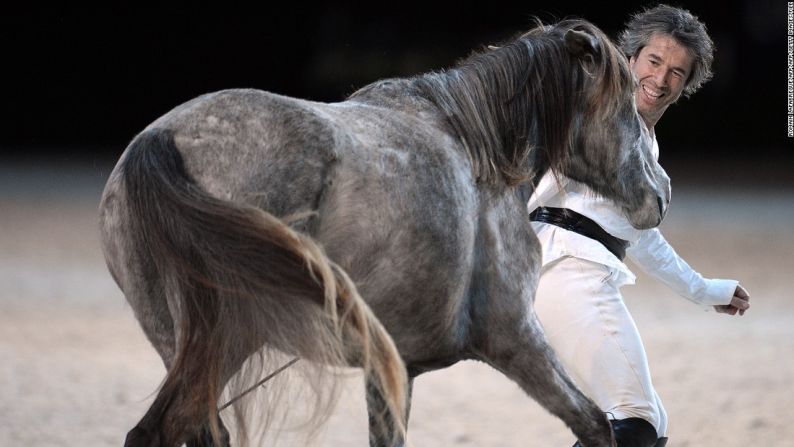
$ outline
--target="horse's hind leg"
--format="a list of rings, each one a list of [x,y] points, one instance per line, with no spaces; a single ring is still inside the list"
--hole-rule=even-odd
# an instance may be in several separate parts
[[[152,405],[138,424],[128,433],[124,447],[167,447],[180,445],[184,442],[189,447],[226,447],[230,445],[228,432],[219,416],[214,415],[219,431],[219,444],[214,442],[209,421],[209,416],[201,406],[196,405],[192,397],[200,394],[200,390],[207,382],[208,366],[210,362],[200,354],[206,350],[206,340],[199,340],[190,355],[186,355],[181,359],[169,358],[165,363],[171,363],[170,368],[175,367],[174,362],[179,362],[179,374],[169,374]]]
[[[167,370],[171,369],[175,360],[177,344],[176,340],[177,336],[176,325],[171,313],[177,310],[169,308],[164,285],[158,274],[153,261],[147,253],[139,247],[143,246],[135,237],[144,237],[133,228],[127,210],[127,200],[119,175],[111,175],[102,198],[100,209],[100,226],[102,247],[108,267],[114,279],[122,290],[136,317],[144,333],[160,356]],[[128,440],[140,439],[142,436],[148,438],[159,429],[156,425],[151,425],[151,418],[144,418],[128,435]],[[191,447],[214,446],[205,434],[209,432],[209,427],[206,423],[199,431],[198,435],[187,444]],[[227,432],[221,423],[219,427],[224,439],[228,438]]]
[[[171,316],[163,289],[156,279],[126,292],[127,297],[144,332],[162,359],[167,370],[171,368],[175,359],[176,345],[176,333],[174,320]],[[187,447],[228,447],[230,445],[228,432],[219,418],[219,428],[221,435],[221,444],[218,446],[213,442],[208,423],[204,423],[199,429],[197,434],[186,442]],[[150,418],[144,418],[135,429],[151,432],[158,428]]]
[[[159,354],[168,370],[172,367],[175,360],[176,344],[176,334],[175,323],[170,313],[164,292],[162,287],[157,287],[160,282],[155,280],[141,287],[128,291],[126,295],[145,334]],[[230,445],[228,432],[219,417],[218,419],[221,442],[220,446],[214,443],[208,421],[202,424],[195,435],[189,438],[186,443],[187,447],[226,447]],[[135,431],[139,435],[146,433],[153,433],[160,429],[160,420],[150,416],[164,413],[173,402],[157,399],[147,414],[132,431],[128,439],[136,439]]]
[[[370,380],[367,380],[366,389],[366,397],[369,422],[369,433],[370,447],[403,447],[405,444],[404,436],[395,428],[395,422],[391,416],[387,406],[377,385]],[[409,376],[406,397],[405,414],[403,420],[404,427],[407,427],[409,416],[413,383],[414,376]]]
[[[171,368],[175,359],[177,334],[174,320],[166,298],[164,288],[151,262],[141,262],[142,257],[133,252],[110,251],[106,249],[114,242],[105,239],[106,251],[116,256],[109,258],[110,266],[144,333],[160,356],[167,370]],[[210,434],[209,424],[205,423],[194,437],[187,441],[187,447],[229,447],[229,435],[222,422],[218,419],[222,442],[220,446],[215,445]],[[128,440],[133,441],[130,445],[139,445],[134,442],[135,439],[150,438],[159,428],[151,418],[144,418],[128,435]],[[117,269],[119,265],[124,265],[124,270]],[[122,260],[123,264],[118,263]]]
[[[574,385],[562,367],[540,328],[540,324],[532,310],[528,309],[523,316],[518,313],[511,315],[505,314],[504,320],[495,325],[499,330],[489,331],[487,341],[477,357],[488,363],[519,384],[520,387],[551,413],[563,420],[580,440],[588,447],[610,447],[614,445],[611,427],[604,413]]]

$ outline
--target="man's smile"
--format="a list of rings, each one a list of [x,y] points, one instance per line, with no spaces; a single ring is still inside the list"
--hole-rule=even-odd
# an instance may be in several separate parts
[[[665,96],[665,92],[645,84],[641,84],[642,89],[646,96],[649,97],[650,101],[654,102],[659,99]]]

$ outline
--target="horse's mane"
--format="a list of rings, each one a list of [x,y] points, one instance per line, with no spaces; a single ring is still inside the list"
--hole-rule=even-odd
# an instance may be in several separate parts
[[[558,173],[567,161],[568,149],[571,145],[576,107],[585,107],[584,118],[591,119],[610,116],[615,113],[619,94],[631,80],[625,59],[602,31],[588,22],[581,20],[566,20],[550,26],[538,22],[536,27],[501,46],[486,48],[469,56],[452,69],[418,76],[412,80],[415,91],[442,110],[450,126],[470,155],[475,176],[478,181],[492,183],[501,177],[507,184],[516,185],[550,168]],[[565,48],[564,35],[570,29],[586,32],[597,39],[596,56],[592,63],[582,62]]]

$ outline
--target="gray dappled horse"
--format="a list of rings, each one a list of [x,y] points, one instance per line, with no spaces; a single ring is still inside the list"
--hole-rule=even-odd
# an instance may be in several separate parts
[[[651,154],[650,143],[633,105],[633,82],[625,59],[599,29],[584,21],[564,21],[552,26],[540,26],[501,46],[482,50],[448,71],[372,83],[339,104],[317,103],[254,90],[227,90],[201,96],[170,111],[134,138],[109,178],[100,206],[103,249],[111,272],[167,368],[167,376],[151,408],[127,437],[128,446],[227,445],[229,438],[216,410],[223,389],[261,371],[268,349],[324,365],[357,365],[366,369],[372,445],[403,445],[413,377],[469,358],[483,361],[505,374],[553,414],[562,419],[587,447],[613,446],[611,427],[603,413],[571,383],[547,343],[531,306],[539,274],[540,250],[526,214],[526,183],[550,169],[585,184],[621,205],[636,228],[657,226],[669,200],[668,179]]]

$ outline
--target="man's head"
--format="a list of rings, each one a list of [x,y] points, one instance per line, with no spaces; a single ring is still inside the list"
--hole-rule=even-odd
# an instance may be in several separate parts
[[[620,37],[620,45],[630,60],[632,68],[640,83],[637,92],[637,102],[638,110],[651,128],[669,106],[683,94],[688,97],[712,76],[711,67],[713,57],[714,45],[707,33],[705,25],[689,12],[685,10],[664,5],[660,5],[633,15]]]

